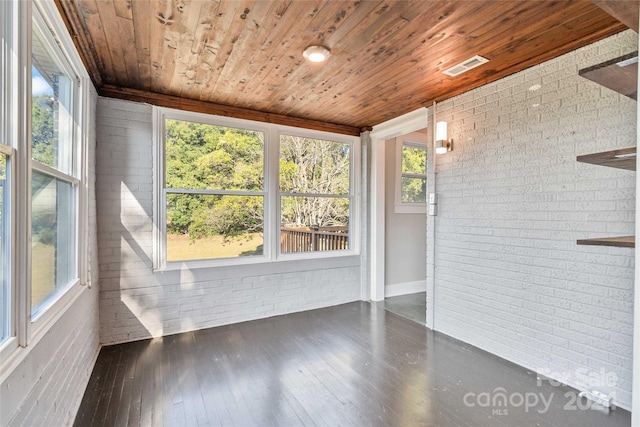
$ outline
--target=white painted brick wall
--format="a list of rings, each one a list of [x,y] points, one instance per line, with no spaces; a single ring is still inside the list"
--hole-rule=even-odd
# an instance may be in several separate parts
[[[2,383],[0,393],[0,425],[7,426],[61,426],[72,425],[92,371],[99,349],[98,306],[97,289],[86,289],[71,307],[29,353],[6,380]]]
[[[439,194],[439,213],[435,225],[435,254],[429,250],[427,263],[435,263],[435,328],[531,369],[574,374],[581,368],[590,373],[604,370],[618,376],[616,387],[596,386],[600,390],[613,393],[617,404],[629,409],[631,394],[634,253],[633,249],[578,246],[575,239],[634,234],[635,211],[635,173],[575,162],[577,155],[636,145],[636,102],[578,76],[578,70],[638,49],[636,33],[628,31],[438,104],[438,120],[448,120],[455,151],[437,158],[437,186]],[[536,83],[543,87],[535,92],[527,90]],[[434,228],[427,228],[433,238]]]
[[[95,287],[84,291],[38,343],[20,351],[28,351],[27,355],[0,386],[0,425],[5,426],[60,426],[72,424],[89,380],[99,350],[98,301],[98,291]],[[89,145],[89,228],[90,266],[96,267],[91,269],[90,274],[94,284],[98,283],[95,204],[95,128],[90,126]],[[97,94],[93,92],[91,107],[91,117],[95,117]]]
[[[344,303],[360,299],[360,258],[315,260],[310,263],[285,262],[266,266],[249,265],[237,267],[158,272],[152,270],[153,231],[152,214],[152,107],[144,104],[102,98],[98,100],[97,157],[98,236],[100,260],[100,313],[101,339],[103,343],[123,342],[233,323]]]

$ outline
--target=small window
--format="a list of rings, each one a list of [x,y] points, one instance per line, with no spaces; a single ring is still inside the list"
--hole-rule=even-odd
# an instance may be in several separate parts
[[[395,202],[394,213],[399,214],[419,214],[426,213],[427,187],[427,134],[423,132],[415,132],[395,138],[395,162],[394,175],[389,175],[395,177],[394,198]]]
[[[401,157],[401,203],[413,203],[426,204],[426,187],[427,173],[426,168],[427,152],[426,147],[405,142],[403,141]]]
[[[165,119],[165,187],[164,192],[166,211],[166,261],[183,261],[263,255],[264,239],[264,133],[259,131],[179,120]]]
[[[290,135],[280,135],[280,186],[281,238],[280,251],[284,254],[289,253],[345,250],[349,250],[350,186],[350,144]]]

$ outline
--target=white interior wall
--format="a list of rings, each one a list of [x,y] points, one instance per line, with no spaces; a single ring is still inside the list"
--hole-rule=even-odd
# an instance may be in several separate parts
[[[100,313],[101,339],[103,343],[115,343],[165,335],[339,304],[359,300],[361,295],[361,256],[354,256],[213,268],[184,269],[173,271],[154,271],[152,267],[153,232],[152,209],[153,190],[152,161],[152,107],[144,104],[102,98],[98,100],[97,185],[100,268]]]
[[[426,268],[425,264],[426,256],[426,213],[396,213],[397,147],[397,139],[393,138],[385,141],[385,245],[385,297],[425,291],[426,287]],[[419,134],[411,140],[426,141],[426,134]]]
[[[375,126],[368,136],[370,140],[369,177],[367,184],[369,204],[365,214],[367,222],[371,226],[368,230],[370,251],[367,255],[370,296],[371,301],[384,301],[385,293],[385,196],[386,176],[385,172],[386,154],[386,140],[423,129],[428,126],[427,114],[428,110],[424,107]],[[431,158],[432,150],[428,145],[427,159]]]
[[[596,389],[612,394],[616,406],[631,407],[634,253],[631,249],[575,245],[578,238],[634,234],[636,178],[633,172],[578,163],[575,156],[637,145],[636,102],[578,76],[578,70],[637,50],[637,33],[628,31],[438,104],[437,119],[449,121],[449,136],[454,139],[454,152],[437,157],[437,185],[439,196],[439,214],[435,219],[435,254],[429,253],[435,266],[434,328],[526,367],[561,379],[578,388]],[[615,383],[603,380],[593,386],[580,381],[580,372],[602,378],[602,372],[615,376]],[[535,84],[543,86],[537,92],[529,89]]]

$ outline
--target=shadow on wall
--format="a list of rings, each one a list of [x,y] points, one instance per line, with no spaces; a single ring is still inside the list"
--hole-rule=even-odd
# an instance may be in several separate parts
[[[112,337],[105,343],[126,341],[162,335],[163,329],[159,318],[153,314],[154,309],[147,305],[143,295],[147,279],[140,275],[140,281],[136,283],[135,276],[142,271],[140,267],[144,266],[150,271],[152,267],[151,248],[143,248],[139,243],[140,233],[152,226],[150,207],[146,210],[135,196],[135,189],[120,180],[116,183],[110,180],[117,177],[107,173],[98,173],[96,186],[109,195],[97,198],[99,216],[102,220],[98,221],[100,244],[99,258],[100,262],[100,318],[101,342],[107,336]],[[141,294],[121,291],[121,290],[140,287]],[[140,215],[141,211],[146,214],[146,219]],[[127,167],[126,162],[120,167]],[[113,220],[105,220],[106,216]],[[100,169],[101,163],[96,166]]]

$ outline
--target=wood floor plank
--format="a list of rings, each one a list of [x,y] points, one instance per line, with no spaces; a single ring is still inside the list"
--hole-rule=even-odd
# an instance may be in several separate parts
[[[123,366],[126,372],[122,384],[120,396],[118,402],[113,401],[112,405],[115,406],[110,412],[116,412],[115,420],[113,423],[114,426],[122,426],[127,425],[127,422],[132,399],[132,393],[136,367],[136,361],[137,349],[133,346],[126,346],[124,349]]]
[[[573,389],[537,383],[535,374],[519,366],[442,334],[428,330],[423,325],[386,311],[375,304],[358,302],[339,306],[103,348],[101,352],[75,421],[76,426],[379,426],[401,425],[440,426],[502,426],[523,425],[556,426],[574,425],[606,427],[629,426],[630,413],[618,408],[608,415],[592,410],[565,411],[567,393],[578,393]],[[506,393],[533,393],[553,399],[545,411],[517,406],[495,408],[469,403],[468,397],[495,391],[502,387]]]

